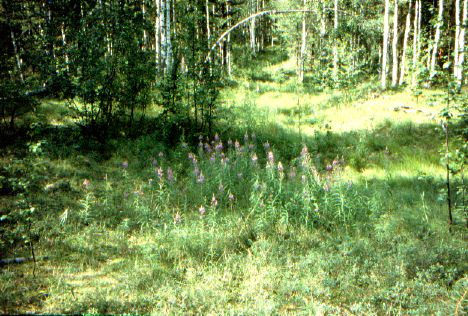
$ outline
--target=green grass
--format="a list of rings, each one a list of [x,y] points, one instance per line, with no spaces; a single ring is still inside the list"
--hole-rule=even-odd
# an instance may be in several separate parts
[[[122,138],[108,139],[104,148],[85,138],[60,116],[68,114],[52,100],[38,110],[54,127],[37,128],[28,144],[17,144],[2,155],[0,208],[0,257],[29,256],[31,239],[37,257],[48,256],[47,260],[39,260],[33,273],[33,263],[3,266],[0,271],[0,311],[4,313],[63,313],[262,314],[461,314],[466,310],[467,264],[465,213],[455,212],[456,225],[449,231],[444,193],[444,168],[439,161],[444,138],[436,120],[425,112],[408,113],[393,111],[396,106],[406,105],[436,114],[441,106],[427,104],[441,91],[425,91],[418,102],[406,91],[373,95],[372,85],[362,85],[344,96],[343,92],[291,91],[275,79],[258,90],[255,82],[224,90],[222,97],[225,105],[217,126],[223,144],[222,155],[213,138],[203,139],[210,147],[179,143],[173,148],[161,143],[158,132],[134,139]],[[462,188],[460,177],[455,177],[453,187]],[[274,157],[274,164],[267,159],[270,149]],[[463,202],[457,196],[454,201],[458,207]],[[300,154],[305,144],[309,153]]]

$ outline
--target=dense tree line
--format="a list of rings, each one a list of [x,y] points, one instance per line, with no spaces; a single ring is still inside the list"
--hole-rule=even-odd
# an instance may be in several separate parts
[[[460,87],[464,83],[465,42],[467,23],[467,0],[384,0],[359,1],[355,0],[298,0],[290,1],[268,0],[42,0],[2,0],[0,8],[0,55],[1,113],[4,127],[13,128],[15,117],[33,107],[32,95],[51,96],[68,99],[85,125],[100,123],[110,125],[116,120],[124,120],[132,124],[150,104],[160,104],[165,121],[178,126],[188,124],[197,129],[210,128],[214,114],[217,94],[223,78],[229,78],[241,61],[253,58],[263,51],[272,47],[297,59],[297,82],[338,88],[366,78],[380,76],[382,88],[406,84],[415,86],[437,84],[443,71],[450,72]],[[221,34],[243,19],[259,12],[267,13],[247,20],[220,39]]]

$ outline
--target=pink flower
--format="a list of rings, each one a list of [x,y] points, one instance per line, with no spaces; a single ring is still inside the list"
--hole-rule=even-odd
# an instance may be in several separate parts
[[[218,203],[218,202],[215,196],[214,197],[214,193],[211,200],[211,206],[213,207],[217,207]]]
[[[206,211],[205,207],[201,205],[198,211],[199,211],[200,215],[203,216],[205,215]]]
[[[280,162],[282,161],[278,162],[278,171],[279,173],[283,173],[284,172],[284,168],[282,163]]]
[[[234,144],[235,149],[238,151],[240,150],[240,144],[237,139]]]
[[[202,184],[204,183],[205,179],[205,178],[202,172],[200,172],[199,176],[197,178],[197,183]]]
[[[251,159],[253,164],[256,164],[258,162],[258,158],[256,154],[255,153],[253,154]]]
[[[156,173],[159,179],[161,180],[163,178],[164,172],[162,168],[160,167],[159,166],[156,170]]]
[[[173,182],[174,181],[174,177],[172,168],[169,167],[167,170],[167,178],[169,182]]]

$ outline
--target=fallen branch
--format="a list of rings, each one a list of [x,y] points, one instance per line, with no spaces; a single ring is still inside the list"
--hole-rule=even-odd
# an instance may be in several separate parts
[[[253,14],[237,23],[231,27],[220,36],[212,46],[209,51],[205,59],[205,64],[210,60],[212,51],[225,39],[227,35],[228,35],[234,30],[253,19],[268,15],[288,14],[293,13],[318,13],[318,10],[295,9],[290,10],[271,10],[258,12]],[[337,10],[342,13],[347,14],[347,11]],[[327,7],[326,11],[333,11],[333,9],[328,9]]]

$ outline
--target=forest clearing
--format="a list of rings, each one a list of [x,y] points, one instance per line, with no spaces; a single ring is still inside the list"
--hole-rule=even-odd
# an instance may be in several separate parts
[[[0,1],[0,29],[9,36],[2,37],[0,78],[0,314],[46,314],[357,315],[464,315],[468,311],[466,173],[468,92],[464,43],[468,0],[444,1],[407,0],[381,1],[328,0],[324,1],[127,0],[65,1]]]

